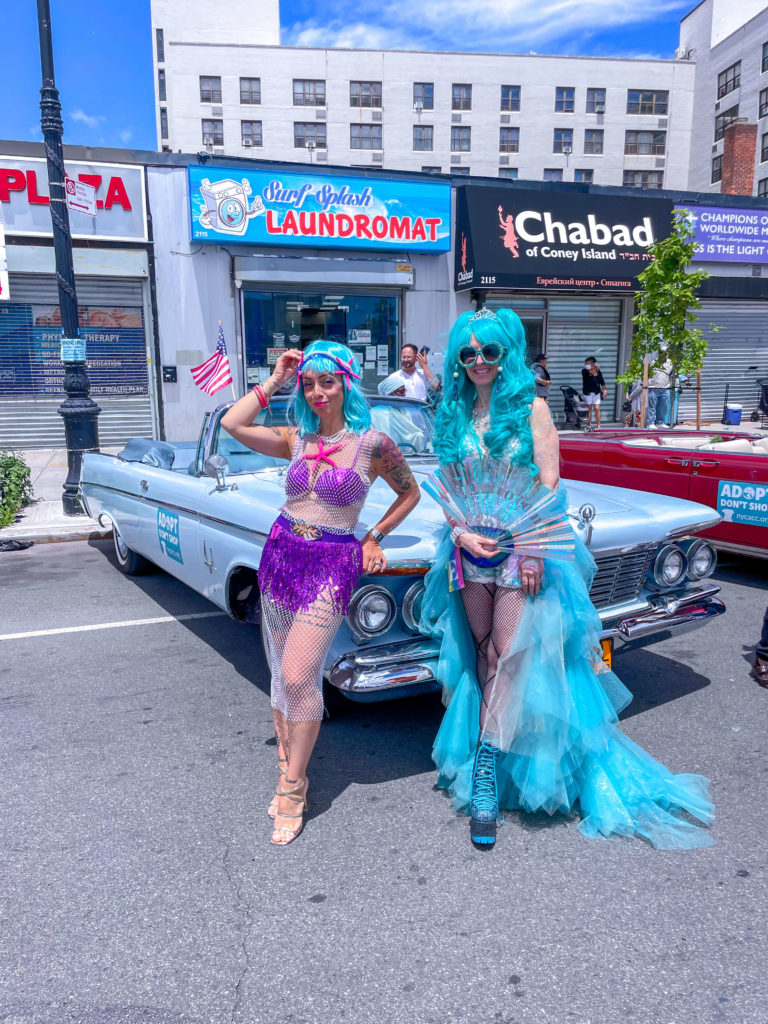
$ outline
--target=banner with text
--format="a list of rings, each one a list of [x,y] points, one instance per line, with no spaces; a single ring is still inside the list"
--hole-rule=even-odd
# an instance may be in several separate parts
[[[459,186],[457,198],[455,289],[480,288],[510,288],[633,291],[638,287],[636,279],[651,259],[646,248],[671,230],[672,201],[642,194],[635,197],[596,195],[588,193],[471,186]]]
[[[369,249],[406,249],[419,252],[442,252],[450,250],[450,188],[448,184],[361,177],[331,176],[310,171],[300,173],[219,167],[189,166],[189,194],[192,241],[220,244],[234,243]]]
[[[768,208],[758,209],[700,206],[683,207],[688,213],[694,229],[694,237],[697,244],[696,261],[768,263]]]

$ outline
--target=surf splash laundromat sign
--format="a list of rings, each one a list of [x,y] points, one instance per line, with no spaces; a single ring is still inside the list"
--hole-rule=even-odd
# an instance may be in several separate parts
[[[191,240],[201,243],[328,247],[366,249],[406,249],[422,252],[442,252],[450,250],[450,185],[439,183],[254,170],[239,168],[188,166]]]

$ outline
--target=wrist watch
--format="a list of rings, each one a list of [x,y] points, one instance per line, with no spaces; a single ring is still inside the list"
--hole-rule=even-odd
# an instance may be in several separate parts
[[[379,529],[373,528],[368,531],[370,536],[377,544],[381,544],[385,536]]]

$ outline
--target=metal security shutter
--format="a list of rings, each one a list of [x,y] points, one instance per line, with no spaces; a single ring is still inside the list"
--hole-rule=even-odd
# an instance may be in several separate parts
[[[64,446],[63,421],[56,411],[64,397],[61,381],[62,373],[56,352],[59,329],[55,312],[58,306],[58,293],[53,275],[10,274],[10,303],[0,303],[0,444],[23,448]],[[144,285],[141,279],[78,277],[77,287],[82,329],[88,341],[88,358],[93,398],[103,410],[99,418],[100,444],[105,447],[121,445],[133,435],[152,436],[153,427],[144,324]]]
[[[757,404],[758,378],[768,378],[768,323],[764,305],[753,302],[703,299],[695,325],[701,329],[708,341],[708,350],[702,367],[701,380],[702,389],[701,398],[702,418],[706,421],[717,421],[721,420],[726,385],[729,384],[729,401],[743,405],[742,420],[746,420]],[[696,402],[695,391],[681,393],[678,421],[694,421],[696,416]],[[722,328],[715,333],[710,325]]]
[[[582,297],[564,298],[549,299],[546,341],[547,368],[553,379],[552,388],[556,395],[560,385],[569,384],[581,392],[582,384],[581,372],[586,357],[592,355],[597,359],[609,393],[601,408],[601,416],[604,423],[615,419],[615,390],[620,343],[622,303],[620,299]]]

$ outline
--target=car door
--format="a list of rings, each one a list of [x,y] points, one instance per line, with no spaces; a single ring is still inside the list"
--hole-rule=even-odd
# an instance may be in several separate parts
[[[567,479],[591,482],[604,482],[602,478],[601,458],[604,441],[590,434],[569,434],[560,437],[561,475]]]
[[[661,443],[661,439],[651,436],[634,436],[627,439],[608,439],[603,446],[600,482],[617,486],[642,490],[683,498],[688,497],[692,455],[689,449],[677,448]]]
[[[768,549],[768,454],[746,454],[723,451],[693,453],[689,495],[690,499],[714,507],[724,518],[722,523],[703,534],[714,540],[747,548]]]
[[[166,469],[146,465],[134,464],[139,477],[139,485],[142,502],[142,518],[140,539],[136,549],[157,565],[196,589],[198,572],[197,555],[198,533],[198,511],[204,486],[211,482],[186,471]]]

